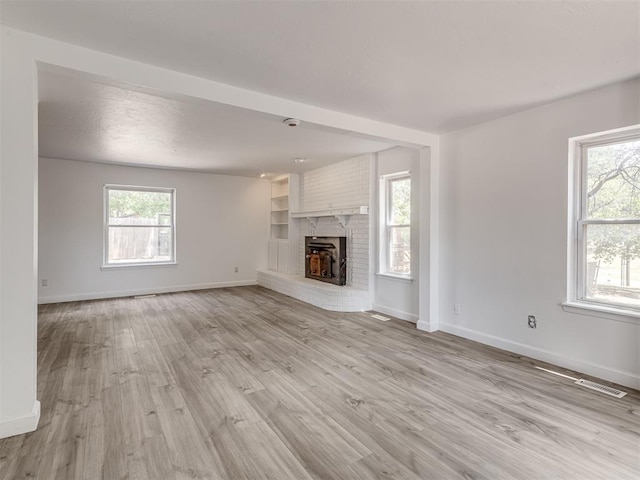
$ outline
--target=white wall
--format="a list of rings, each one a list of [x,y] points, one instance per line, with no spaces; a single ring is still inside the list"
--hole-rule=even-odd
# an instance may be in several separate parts
[[[411,171],[411,273],[412,281],[379,275],[375,275],[374,304],[374,309],[408,321],[417,322],[419,313],[419,260],[420,256],[419,247],[420,189],[420,156],[418,150],[401,147],[397,147],[377,153],[377,177],[405,171]],[[379,237],[380,195],[378,178],[376,178],[376,195],[374,213],[372,220],[376,225],[376,253],[380,248],[380,241]],[[379,257],[377,254],[376,263],[376,271],[380,272]]]
[[[640,324],[564,312],[560,305],[566,293],[567,233],[568,138],[634,124],[640,122],[640,82],[636,80],[597,90],[447,135],[441,137],[440,286],[440,329],[640,389]],[[527,314],[536,314],[538,329],[527,328]],[[453,303],[461,304],[461,315],[453,315]]]
[[[265,246],[268,236],[270,183],[266,180],[169,170],[121,166],[53,159],[40,159],[39,214],[39,280],[48,279],[48,287],[39,286],[39,299],[41,303],[204,288],[255,283],[257,269],[266,266]],[[176,266],[165,266],[101,269],[103,261],[103,188],[105,184],[139,185],[176,188]],[[239,273],[233,272],[237,265]]]

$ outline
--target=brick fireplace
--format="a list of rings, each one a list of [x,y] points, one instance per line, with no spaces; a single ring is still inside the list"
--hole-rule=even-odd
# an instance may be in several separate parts
[[[370,220],[367,208],[361,208],[372,203],[370,196],[370,176],[373,157],[368,154],[305,172],[300,175],[299,193],[290,198],[294,203],[290,205],[291,213],[289,235],[290,260],[287,271],[259,270],[257,274],[257,284],[330,311],[349,312],[366,311],[372,308],[372,286],[370,282]],[[316,247],[307,253],[306,236],[315,242],[328,243],[344,251],[344,257],[327,251],[326,246]],[[342,210],[351,210],[349,214],[342,213]],[[341,238],[342,240],[325,240]]]

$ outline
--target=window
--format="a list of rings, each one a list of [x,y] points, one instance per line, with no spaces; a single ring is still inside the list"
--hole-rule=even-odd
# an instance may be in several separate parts
[[[411,271],[411,229],[410,225],[411,213],[411,177],[409,172],[404,172],[391,175],[381,176],[380,199],[381,226],[380,231],[381,238],[380,259],[380,273],[410,277]]]
[[[570,263],[570,272],[574,279],[569,282],[569,300],[640,313],[640,126],[571,139],[574,186],[571,228]]]
[[[108,266],[120,265],[164,264],[175,262],[175,189],[108,185],[105,188],[105,233],[104,264]]]

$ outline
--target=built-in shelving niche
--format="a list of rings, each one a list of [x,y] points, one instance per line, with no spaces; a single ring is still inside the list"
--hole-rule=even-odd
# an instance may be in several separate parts
[[[284,273],[296,273],[298,264],[295,255],[297,251],[297,237],[296,226],[292,221],[291,210],[297,206],[299,182],[299,176],[295,174],[288,174],[273,178],[271,185],[270,241],[268,247],[268,269]]]

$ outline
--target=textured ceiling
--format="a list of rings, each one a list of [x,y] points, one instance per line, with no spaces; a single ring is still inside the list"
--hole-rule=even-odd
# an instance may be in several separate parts
[[[184,97],[166,96],[161,93],[98,80],[75,72],[62,72],[45,71],[39,72],[39,154],[43,157],[176,168],[246,176],[254,176],[264,172],[272,174],[290,172],[299,172],[363,154],[391,148],[392,144],[361,137],[345,132],[304,123],[294,129],[283,125],[283,118],[211,102]],[[301,166],[292,162],[297,156],[307,159]]]
[[[438,133],[463,127],[640,74],[640,2],[523,2],[219,2],[193,1],[149,2],[1,1],[1,22],[16,28],[125,57],[249,89],[389,123]]]

